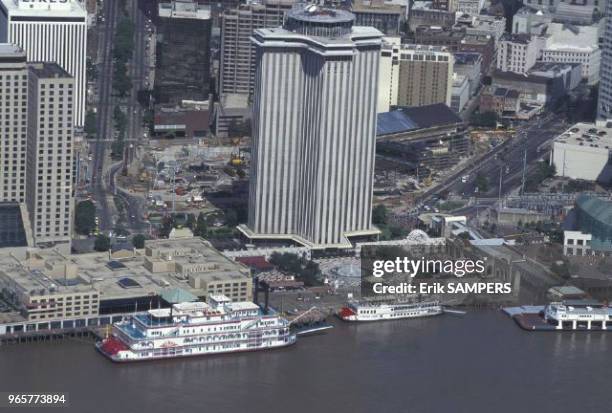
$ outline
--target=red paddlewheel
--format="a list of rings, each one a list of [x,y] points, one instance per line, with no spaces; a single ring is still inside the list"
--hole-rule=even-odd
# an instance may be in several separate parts
[[[342,307],[339,313],[340,317],[343,318],[347,318],[355,315],[355,312],[349,308],[347,307]]]
[[[101,348],[104,352],[110,355],[116,354],[120,351],[126,350],[129,348],[124,343],[116,338],[111,336],[103,341]]]

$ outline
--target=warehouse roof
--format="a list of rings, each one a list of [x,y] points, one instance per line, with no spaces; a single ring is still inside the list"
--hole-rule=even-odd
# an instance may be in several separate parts
[[[393,111],[378,114],[377,123],[377,136],[379,136],[435,127],[462,123],[463,121],[445,104],[440,103],[438,104],[428,105],[416,107],[400,107]]]

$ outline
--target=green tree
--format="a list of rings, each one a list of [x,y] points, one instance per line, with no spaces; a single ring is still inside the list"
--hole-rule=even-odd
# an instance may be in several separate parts
[[[483,174],[479,172],[476,177],[475,183],[477,188],[479,192],[487,192],[489,187],[488,177]]]
[[[89,200],[80,202],[76,205],[75,212],[75,229],[78,234],[84,235],[88,235],[95,229],[96,225],[95,221],[96,211],[95,205]]]
[[[190,213],[187,217],[186,226],[193,231],[195,231],[196,225],[196,220],[195,215]]]
[[[230,208],[225,211],[224,220],[225,218],[225,224],[230,227],[235,227],[238,223],[238,216],[237,212],[233,209]]]
[[[84,131],[88,136],[92,136],[96,135],[97,132],[96,123],[97,118],[96,113],[91,110],[87,112],[85,119]]]
[[[111,242],[109,237],[103,234],[101,234],[96,237],[94,244],[94,249],[99,252],[109,251],[111,244]]]
[[[372,222],[376,225],[386,225],[388,221],[388,213],[387,209],[385,205],[379,204],[374,207],[372,211]]]
[[[200,212],[197,218],[196,225],[195,223],[194,235],[202,237],[206,236],[208,229],[206,215],[205,217],[204,213]]]
[[[497,112],[489,111],[488,112],[478,113],[474,113],[470,118],[470,124],[474,126],[482,127],[486,127],[493,128],[497,126],[498,118]]]
[[[135,248],[140,249],[144,248],[146,239],[145,235],[141,234],[137,234],[132,237],[132,244]]]

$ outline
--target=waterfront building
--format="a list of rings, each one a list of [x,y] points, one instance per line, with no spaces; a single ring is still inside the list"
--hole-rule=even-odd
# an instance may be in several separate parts
[[[252,279],[248,268],[224,256],[201,238],[180,239],[146,241],[144,253],[125,250],[113,253],[63,254],[55,249],[7,248],[0,251],[0,289],[10,301],[11,307],[18,310],[10,314],[4,314],[1,320],[10,319],[10,322],[0,321],[0,334],[23,331],[26,323],[31,324],[34,331],[54,329],[69,329],[81,326],[95,326],[115,321],[114,314],[121,315],[166,306],[172,301],[193,301],[214,294],[223,294],[235,302],[252,300]]]
[[[54,63],[30,63],[29,69],[27,155],[26,160],[27,166],[26,201],[35,245],[49,245],[62,244],[69,246],[72,233],[73,189],[73,153],[74,149],[73,114],[75,91],[74,78],[58,65]]]
[[[9,44],[0,44],[0,108],[2,115],[2,122],[0,122],[0,202],[7,202],[11,201],[20,203],[25,202],[26,190],[26,171],[27,121],[28,72],[26,62],[26,53],[21,47]]]
[[[597,120],[606,122],[612,120],[612,0],[607,0],[607,7],[604,30],[600,70],[600,77]]]
[[[236,8],[226,10],[222,16],[221,43],[220,81],[219,90],[221,95],[234,94],[252,95],[254,86],[255,74],[255,46],[251,43],[250,38],[256,28],[273,28],[282,26],[285,12],[291,9],[295,0],[264,0],[240,5]]]
[[[382,34],[374,28],[354,26],[354,15],[348,11],[313,5],[300,5],[288,12],[284,27],[273,29],[256,29],[252,38],[257,51],[257,71],[253,110],[253,134],[248,225],[238,227],[248,239],[293,241],[315,249],[351,248],[350,238],[372,236],[380,233],[371,223],[372,194],[375,146],[377,86]]]
[[[87,35],[87,13],[80,1],[68,0],[61,2],[38,2],[22,0],[0,0],[0,43],[11,43],[21,46],[26,52],[28,61],[34,61],[55,62],[74,78],[75,85],[73,122],[75,126],[84,126],[86,93],[86,57]]]

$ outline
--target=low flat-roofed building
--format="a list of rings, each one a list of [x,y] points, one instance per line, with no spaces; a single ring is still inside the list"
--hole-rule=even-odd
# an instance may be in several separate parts
[[[153,129],[153,133],[156,137],[185,138],[193,139],[194,138],[202,138],[206,137],[210,130],[209,112],[208,108],[203,109],[197,108],[178,108],[159,107],[155,112]]]
[[[470,145],[463,120],[445,104],[436,104],[417,107],[400,107],[388,112],[378,114],[377,123],[377,148],[394,152],[402,155],[403,160],[417,165],[421,164],[427,167],[435,169],[444,169],[457,163],[461,157],[466,155]]]
[[[612,178],[612,167],[611,163],[612,149],[612,128],[603,126],[597,126],[591,123],[577,123],[553,140],[550,162],[556,167],[556,175],[573,179],[581,179],[591,181],[609,182]]]
[[[252,281],[249,268],[226,257],[201,238],[182,239],[146,241],[144,254],[122,259],[112,259],[108,253],[95,253],[75,255],[65,255],[53,249],[30,250],[24,259],[18,259],[7,249],[0,253],[0,289],[4,298],[28,320],[59,319],[74,317],[88,317],[105,314],[126,313],[140,311],[161,305],[160,298],[165,291],[178,288],[202,300],[211,294],[223,294],[235,301],[252,301]]]

